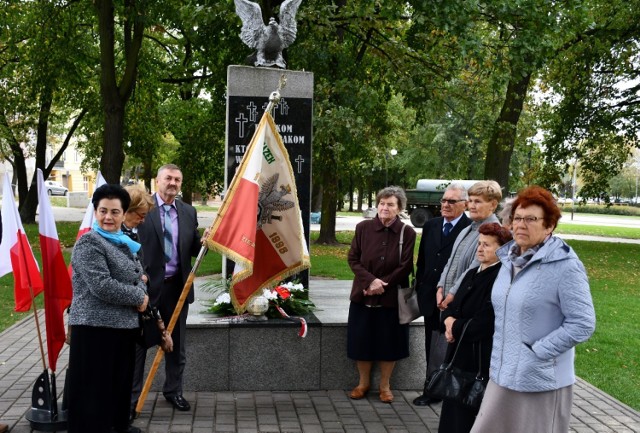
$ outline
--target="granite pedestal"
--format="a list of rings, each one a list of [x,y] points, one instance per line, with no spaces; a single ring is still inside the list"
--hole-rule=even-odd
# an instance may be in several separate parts
[[[319,309],[308,320],[309,329],[306,338],[298,337],[299,325],[282,320],[271,319],[265,322],[249,322],[237,319],[221,320],[206,312],[209,296],[199,288],[202,283],[202,279],[196,279],[196,302],[191,305],[187,325],[187,363],[184,380],[184,389],[195,391],[300,391],[335,389],[350,389],[357,384],[358,377],[354,361],[346,357],[346,326],[351,282],[338,280],[310,280],[310,297]],[[422,388],[426,369],[424,349],[424,327],[421,318],[410,324],[410,357],[398,362],[392,378],[392,388],[400,390],[417,390]],[[156,376],[152,390],[159,391],[164,380],[164,370],[162,365]],[[374,365],[373,386],[377,386],[379,375],[378,370]],[[148,368],[155,352],[153,348],[148,355]]]

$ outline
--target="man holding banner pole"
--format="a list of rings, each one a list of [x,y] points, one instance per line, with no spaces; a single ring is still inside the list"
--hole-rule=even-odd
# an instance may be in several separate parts
[[[142,246],[145,269],[149,277],[149,287],[150,305],[158,308],[166,326],[173,313],[183,288],[191,270],[191,257],[196,257],[200,251],[201,243],[195,208],[175,198],[181,189],[183,176],[179,167],[173,164],[168,164],[159,168],[156,179],[155,207],[150,211],[145,220],[138,228],[138,234]],[[192,286],[172,334],[175,351],[165,354],[165,382],[163,386],[164,397],[179,411],[190,411],[190,404],[183,396],[183,376],[186,363],[185,331],[189,304],[195,300]],[[146,349],[138,344],[131,401],[132,417],[135,416],[135,408],[142,389],[146,354]]]

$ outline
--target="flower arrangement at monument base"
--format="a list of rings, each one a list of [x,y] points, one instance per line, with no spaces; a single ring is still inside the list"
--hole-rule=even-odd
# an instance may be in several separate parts
[[[299,283],[293,282],[287,282],[277,286],[272,289],[267,288],[263,288],[260,296],[266,299],[268,303],[268,309],[264,314],[269,318],[282,318],[283,316],[278,310],[278,306],[289,316],[304,316],[315,310],[315,305],[308,299],[309,290]],[[210,307],[209,312],[222,316],[233,316],[237,314],[233,306],[229,292],[229,281],[221,280],[223,287],[218,284],[218,290],[215,290],[216,283],[211,285],[215,288],[212,292],[217,295]]]

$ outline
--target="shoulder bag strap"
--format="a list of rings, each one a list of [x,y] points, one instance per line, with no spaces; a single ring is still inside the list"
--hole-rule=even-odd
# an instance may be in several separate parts
[[[407,225],[403,223],[403,229],[402,227],[399,243],[399,263],[401,263],[402,259],[402,255],[403,243],[404,233],[406,226]],[[411,269],[411,274],[410,274],[412,279],[414,278],[414,274],[413,263]]]
[[[468,325],[471,323],[472,319],[470,319],[470,320],[466,322],[464,326],[460,337],[457,343],[456,348],[452,357],[447,367],[448,368],[452,367],[453,363],[455,359],[459,348],[467,329]]]

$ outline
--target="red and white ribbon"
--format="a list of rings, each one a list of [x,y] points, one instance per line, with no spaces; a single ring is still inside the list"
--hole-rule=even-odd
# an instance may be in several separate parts
[[[275,306],[276,308],[284,319],[294,322],[299,322],[301,327],[300,326],[300,330],[298,334],[300,337],[305,338],[307,334],[308,328],[307,323],[305,319],[301,317],[292,317],[287,314],[280,306],[276,305]]]

